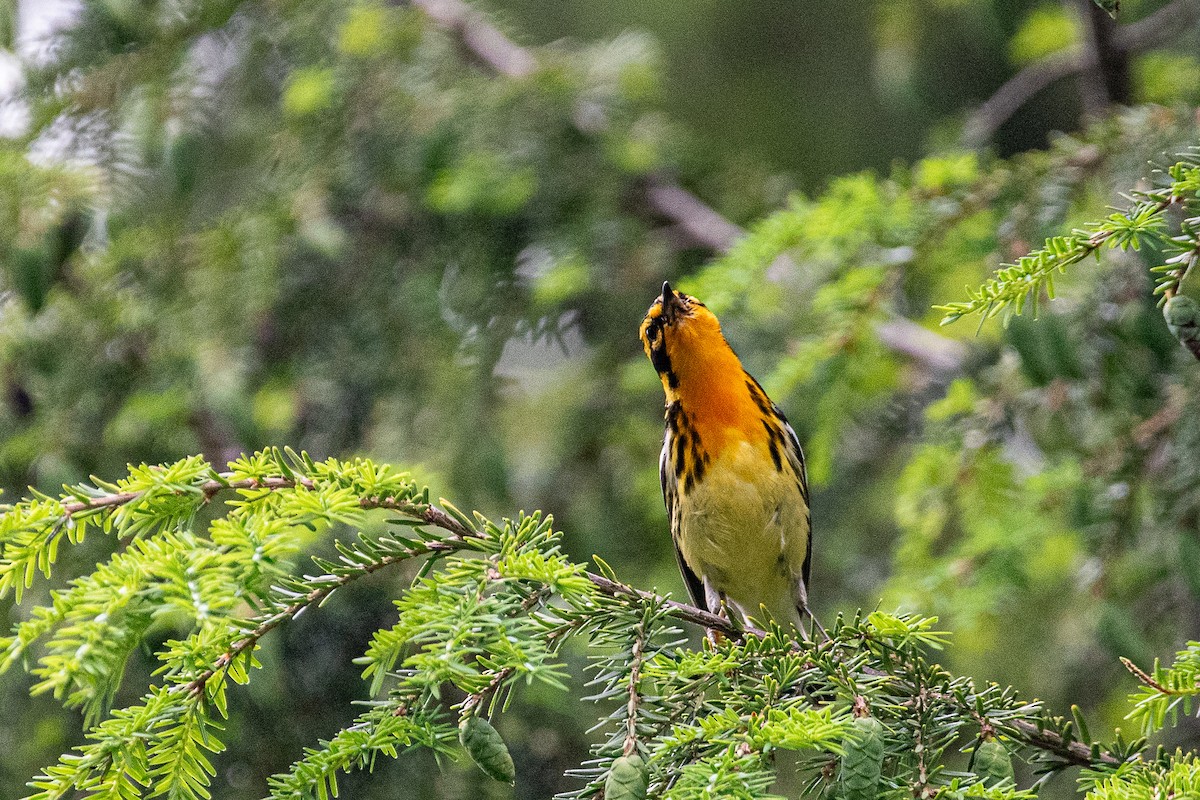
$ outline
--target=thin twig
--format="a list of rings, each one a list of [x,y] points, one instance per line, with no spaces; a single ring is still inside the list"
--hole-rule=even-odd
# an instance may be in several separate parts
[[[922,800],[927,797],[929,777],[926,761],[926,749],[924,739],[925,716],[927,708],[927,693],[922,681],[918,681],[916,694],[914,699],[915,727],[914,752],[917,760],[917,783],[912,788],[913,797]]]
[[[1097,67],[1098,62],[1094,51],[1074,48],[1055,53],[1031,63],[1007,81],[990,97],[976,108],[964,126],[961,139],[964,146],[972,148],[982,147],[992,139],[998,129],[1034,96],[1058,80]],[[1111,42],[1111,50],[1125,57],[1159,45],[1194,26],[1200,18],[1200,0],[1177,0],[1144,19],[1118,28]]]
[[[623,755],[629,756],[636,751],[637,741],[637,714],[640,697],[639,690],[644,648],[648,634],[647,627],[647,621],[644,616],[635,633],[634,641],[631,653],[631,667],[628,684],[628,692],[626,728],[626,736],[623,746]]]
[[[1122,656],[1119,659],[1123,666],[1142,683],[1152,689],[1164,695],[1176,695],[1183,694],[1183,692],[1166,687],[1143,670],[1127,657]]]
[[[382,557],[378,561],[362,565],[358,571],[342,575],[305,595],[286,607],[274,613],[246,635],[233,643],[217,660],[212,667],[201,673],[189,683],[183,684],[184,690],[191,694],[198,694],[204,690],[207,683],[214,675],[230,666],[236,658],[245,652],[254,648],[262,637],[309,606],[320,603],[336,590],[360,578],[374,573],[384,568],[422,554],[438,552],[454,552],[462,547],[462,540],[457,537],[451,540],[424,542],[401,553]]]
[[[501,685],[515,674],[516,670],[515,666],[508,666],[496,672],[489,684],[482,689],[467,696],[461,705],[461,712],[464,717],[495,693]],[[551,594],[550,586],[543,586],[530,594],[510,616],[514,616],[518,613],[528,613]],[[561,628],[549,633],[546,637],[549,651],[553,651],[555,641],[563,636],[571,628]]]
[[[1006,720],[1003,724],[1016,729],[1021,735],[1024,742],[1033,747],[1053,753],[1069,763],[1080,766],[1093,766],[1097,761],[1110,766],[1119,766],[1123,761],[1105,751],[1100,751],[1097,757],[1093,757],[1092,748],[1082,742],[1074,741],[1066,743],[1057,731],[1047,730],[1032,722],[1025,720]]]
[[[242,654],[253,649],[261,638],[311,605],[321,602],[336,590],[357,579],[419,555],[454,553],[469,546],[469,540],[481,535],[437,507],[400,500],[393,497],[362,497],[359,504],[365,509],[388,509],[446,531],[450,535],[447,539],[417,542],[412,547],[362,566],[359,571],[345,574],[309,592],[265,619],[255,628],[232,644],[209,668],[181,687],[182,691],[199,694],[216,674],[226,669]],[[765,636],[764,632],[751,627],[738,629],[731,621],[705,610],[664,598],[588,571],[586,575],[599,592],[607,596],[661,604],[673,618],[709,629],[716,629],[732,638],[739,639],[746,635]],[[1100,763],[1117,766],[1121,760],[1103,751],[1094,757],[1090,747],[1080,742],[1065,743],[1059,734],[1024,720],[1006,720],[1005,724],[1018,731],[1027,745],[1053,753],[1069,763],[1085,766]],[[259,488],[270,490],[293,488],[298,484],[314,490],[318,486],[309,478],[290,479],[279,476],[231,481],[229,473],[222,473],[215,479],[199,484],[198,488],[209,498],[226,489],[241,490]],[[94,511],[113,510],[142,496],[145,492],[121,492],[63,504],[65,515]],[[481,698],[500,686],[510,675],[501,670],[480,694]],[[558,631],[549,635],[557,639]],[[917,686],[918,696],[924,691]]]

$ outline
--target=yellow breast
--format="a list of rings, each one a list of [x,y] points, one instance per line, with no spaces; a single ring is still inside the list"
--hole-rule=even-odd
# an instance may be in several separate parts
[[[768,452],[757,442],[744,441],[724,447],[713,459],[700,482],[679,497],[677,535],[681,553],[689,567],[740,607],[744,613],[761,620],[760,604],[780,623],[799,623],[795,596],[807,550],[809,515],[796,475],[788,468],[777,470]]]

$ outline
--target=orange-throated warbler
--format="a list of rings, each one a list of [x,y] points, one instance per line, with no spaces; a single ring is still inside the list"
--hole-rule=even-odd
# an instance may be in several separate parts
[[[665,435],[660,461],[660,479],[679,565],[693,603],[719,614],[727,600],[745,616],[763,624],[763,608],[775,622],[802,630],[803,617],[810,614],[806,592],[812,557],[810,513],[804,456],[793,429],[756,380],[748,374],[722,334],[718,319],[697,299],[677,292],[664,282],[661,296],[651,305],[639,331],[646,353],[661,378],[666,398]]]

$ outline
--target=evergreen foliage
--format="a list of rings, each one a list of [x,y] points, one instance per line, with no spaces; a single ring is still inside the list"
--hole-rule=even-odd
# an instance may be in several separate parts
[[[970,314],[981,314],[985,320],[998,314],[1020,314],[1028,302],[1036,315],[1041,294],[1055,298],[1054,275],[1106,247],[1124,250],[1152,247],[1164,262],[1150,270],[1159,274],[1155,293],[1164,295],[1164,302],[1180,291],[1182,283],[1200,257],[1200,148],[1195,148],[1159,176],[1160,189],[1132,190],[1129,208],[1067,235],[1048,238],[1044,247],[999,270],[991,280],[975,291],[967,302],[938,306],[946,315],[942,321],[943,326]],[[1172,226],[1167,219],[1170,210],[1180,220]]]
[[[139,466],[114,484],[71,486],[59,497],[39,496],[3,507],[0,563],[10,591],[52,578],[61,542],[77,547],[88,528],[122,542],[112,558],[40,607],[4,641],[6,669],[23,663],[65,707],[88,709],[88,739],[31,780],[31,797],[208,798],[230,706],[265,667],[256,654],[263,639],[355,581],[417,558],[426,562],[410,588],[396,601],[397,623],[379,630],[358,663],[371,687],[364,711],[334,736],[314,743],[288,771],[271,779],[271,798],[338,797],[338,774],[367,769],[419,747],[457,757],[456,739],[487,774],[501,781],[520,780],[499,732],[490,723],[535,682],[566,693],[565,648],[583,644],[591,655],[591,701],[602,710],[593,759],[575,771],[582,785],[565,797],[598,797],[619,758],[640,757],[651,797],[767,798],[785,752],[797,753],[806,794],[1023,798],[1037,793],[1013,786],[1010,751],[1047,775],[1083,765],[1091,797],[1137,797],[1138,786],[1179,782],[1191,766],[1190,755],[1144,755],[1145,740],[1091,743],[1080,719],[1065,721],[1011,690],[952,675],[928,658],[949,641],[934,619],[874,612],[835,621],[827,641],[799,640],[779,630],[738,632],[725,619],[619,583],[607,568],[596,574],[562,557],[560,533],[539,513],[495,522],[430,498],[406,473],[367,460],[315,462],[303,454],[273,450],[238,459],[219,473],[198,457],[163,466]],[[128,649],[150,643],[155,629],[169,635],[155,651],[159,664],[140,701],[113,708],[113,690],[126,673]],[[1169,670],[1142,677],[1159,695],[1195,693],[1194,647]],[[699,650],[683,649],[679,623],[711,625],[727,634],[721,645]],[[1145,693],[1133,698],[1132,718],[1159,730],[1170,712]],[[315,537],[333,538],[338,556],[298,558]],[[394,528],[374,534],[367,520],[380,512]],[[965,766],[956,752],[965,742],[974,755]]]
[[[1046,131],[1074,119],[1074,80],[1060,81],[992,153],[946,146],[962,115],[1010,73],[1069,58],[1088,31],[1063,5],[982,1],[842,4],[875,32],[877,52],[854,47],[853,114],[819,122],[739,119],[719,132],[738,157],[721,161],[681,134],[662,112],[710,86],[668,84],[663,52],[645,35],[490,51],[516,0],[493,18],[441,14],[455,2],[87,0],[81,14],[22,60],[27,130],[0,146],[0,484],[17,497],[0,520],[0,608],[11,622],[0,657],[0,795],[15,796],[40,766],[44,796],[523,796],[596,796],[612,787],[657,796],[940,792],[944,797],[1065,797],[1077,787],[1100,798],[1194,792],[1191,629],[1200,609],[1200,380],[1187,350],[1200,340],[1196,262],[1197,27],[1182,16],[1173,47],[1131,57],[1137,104],[1013,157],[1025,130]],[[719,619],[632,586],[679,588],[656,479],[662,393],[636,342],[636,323],[665,278],[706,300],[745,362],[786,411],[809,453],[816,535],[813,604],[827,624],[843,609],[888,609],[829,625],[834,640],[800,650],[773,631],[740,639]],[[782,123],[787,147],[883,167],[832,179],[774,176],[739,144]],[[923,157],[906,166],[846,133],[865,115],[890,138],[908,136],[910,115],[935,106],[944,114]],[[511,790],[465,759],[460,726],[483,732],[477,761],[508,774],[485,720],[503,741],[518,778]],[[1187,0],[1124,0],[1117,36]],[[956,313],[1005,316],[1007,326],[936,325]],[[770,79],[764,57],[742,59],[756,90]],[[0,2],[0,46],[11,43],[15,4]],[[692,646],[706,625],[730,637],[714,651]],[[429,500],[426,481],[486,518]],[[316,462],[272,450],[280,442],[336,459]],[[831,78],[804,73],[826,106]],[[693,20],[665,0],[645,12]],[[553,510],[560,532],[520,507]],[[674,70],[710,68],[701,52]],[[980,281],[965,303],[934,309]],[[747,19],[766,7],[725,4]],[[714,216],[685,185],[729,216]]]

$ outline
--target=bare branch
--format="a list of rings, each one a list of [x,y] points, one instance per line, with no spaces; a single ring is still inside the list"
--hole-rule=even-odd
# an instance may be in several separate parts
[[[1010,117],[1034,96],[1058,80],[1098,67],[1094,51],[1075,48],[1050,55],[1027,66],[1007,81],[989,98],[975,110],[965,125],[961,140],[964,146],[972,148],[983,147]],[[1200,19],[1200,0],[1177,0],[1138,22],[1118,27],[1111,43],[1112,51],[1125,57],[1157,46],[1197,24]]]
[[[440,26],[452,31],[457,35],[470,53],[493,71],[511,78],[521,78],[531,74],[536,67],[536,61],[532,54],[515,43],[492,25],[469,5],[461,0],[411,0],[412,4],[420,9]]]
[[[942,336],[907,318],[898,316],[876,324],[875,331],[881,342],[890,350],[909,357],[925,366],[929,372],[939,376],[949,376],[962,371],[968,352],[967,346],[958,341]]]
[[[463,46],[479,61],[497,73],[511,77],[524,77],[536,68],[537,60],[532,53],[513,42],[463,0],[409,0],[412,4],[427,14],[434,22],[458,36]],[[645,183],[644,194],[648,207],[657,215],[676,226],[696,245],[718,253],[725,253],[739,240],[746,236],[745,230],[726,218],[676,182],[664,176],[654,176]],[[959,343],[923,328],[924,333],[910,340],[903,335],[920,327],[915,322],[906,327],[893,325],[889,330],[892,336],[880,339],[888,348],[911,358],[931,372],[955,372],[960,370],[964,349]],[[778,262],[792,264],[786,256],[780,256]],[[581,129],[582,134],[591,135],[596,131]]]
[[[646,199],[653,210],[662,217],[675,223],[693,244],[717,252],[726,252],[740,239],[746,235],[746,231],[725,218],[694,195],[673,182],[660,176],[649,181],[645,190]]]

